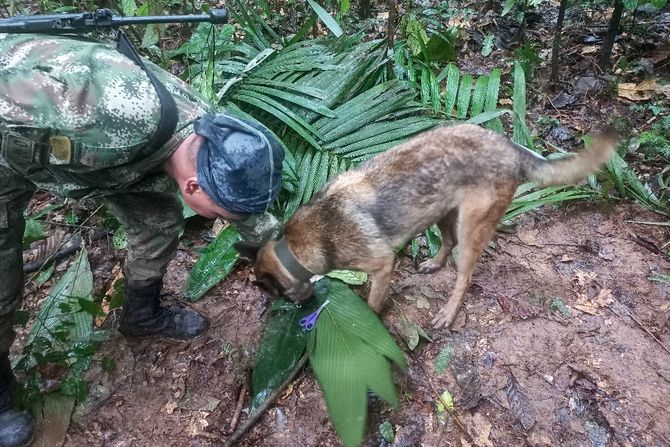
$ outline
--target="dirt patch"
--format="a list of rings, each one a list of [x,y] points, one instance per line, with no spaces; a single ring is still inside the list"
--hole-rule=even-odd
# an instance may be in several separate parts
[[[649,281],[649,275],[669,272],[670,263],[635,242],[634,235],[661,245],[670,239],[668,228],[631,224],[626,220],[658,220],[634,206],[619,206],[607,211],[582,204],[526,216],[519,220],[516,234],[500,234],[480,262],[455,331],[432,331],[429,324],[432,315],[446,302],[455,277],[452,266],[428,276],[416,274],[411,258],[400,259],[384,321],[407,351],[410,368],[406,374],[397,374],[402,395],[400,408],[393,410],[371,397],[367,446],[387,445],[376,430],[381,421],[389,420],[397,431],[394,446],[536,445],[595,446],[670,446],[670,416],[664,403],[670,392],[670,356],[660,345],[670,346],[670,286],[666,283]],[[263,324],[267,302],[248,281],[248,270],[241,269],[194,306],[212,318],[212,327],[203,338],[189,343],[168,344],[156,341],[128,342],[115,332],[101,352],[114,358],[118,367],[113,373],[90,370],[91,396],[77,412],[67,438],[66,446],[215,446],[225,440],[238,396],[253,358]],[[322,446],[339,445],[317,385],[307,369],[241,443],[245,446]],[[197,254],[184,247],[169,268],[167,288],[178,291]],[[421,341],[413,353],[404,345],[403,318],[423,327],[434,342]],[[437,394],[448,389],[455,398],[457,418],[468,434],[462,432],[453,419],[436,413]],[[443,374],[436,373],[434,359],[446,345],[453,349],[453,358]],[[106,324],[116,326],[112,316]]]

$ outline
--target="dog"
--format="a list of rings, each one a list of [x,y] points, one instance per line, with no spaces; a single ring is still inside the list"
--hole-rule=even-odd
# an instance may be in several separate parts
[[[241,255],[253,261],[257,285],[273,297],[286,297],[297,303],[307,300],[314,294],[309,279],[315,274],[324,274],[335,269],[363,270],[372,277],[368,305],[379,314],[388,290],[396,256],[396,249],[431,225],[436,223],[442,235],[442,244],[436,256],[420,264],[419,273],[431,273],[442,267],[454,247],[458,245],[456,282],[447,305],[436,314],[432,322],[436,328],[452,324],[462,304],[478,258],[491,239],[498,223],[508,207],[518,186],[525,181],[533,181],[539,186],[574,184],[597,170],[610,158],[617,144],[612,136],[595,137],[585,151],[565,158],[548,160],[502,135],[476,125],[461,124],[448,127],[434,128],[368,160],[355,169],[343,173],[332,180],[306,204],[300,207],[285,225],[283,236],[262,245],[243,241],[235,245]]]

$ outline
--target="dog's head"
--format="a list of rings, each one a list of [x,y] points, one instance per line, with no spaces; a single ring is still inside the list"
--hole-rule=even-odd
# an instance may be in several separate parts
[[[235,247],[243,258],[250,260],[254,265],[254,273],[257,279],[252,282],[273,298],[277,298],[282,297],[287,298],[296,304],[300,304],[312,297],[314,292],[311,283],[307,280],[300,280],[293,276],[280,261],[275,251],[275,247],[276,241],[270,241],[263,245],[259,243],[247,241],[242,241],[235,244]]]

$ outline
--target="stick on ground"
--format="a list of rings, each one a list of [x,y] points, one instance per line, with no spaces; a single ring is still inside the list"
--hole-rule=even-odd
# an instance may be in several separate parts
[[[308,358],[306,353],[299,361],[289,376],[275,391],[270,394],[256,411],[250,415],[238,429],[228,438],[224,444],[224,447],[231,447],[237,443],[255,424],[265,411],[269,408],[285,389],[295,378],[305,365]]]

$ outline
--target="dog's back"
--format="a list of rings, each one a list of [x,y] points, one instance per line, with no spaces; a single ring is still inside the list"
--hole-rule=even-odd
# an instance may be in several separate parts
[[[333,181],[325,190],[322,200],[326,200],[334,195],[346,197],[350,207],[357,207],[357,214],[367,214],[374,221],[384,237],[394,245],[401,244],[443,216],[481,186],[497,188],[520,183],[519,153],[505,137],[475,125],[458,125],[450,127],[440,127],[420,135],[373,158],[356,169],[343,174]]]

